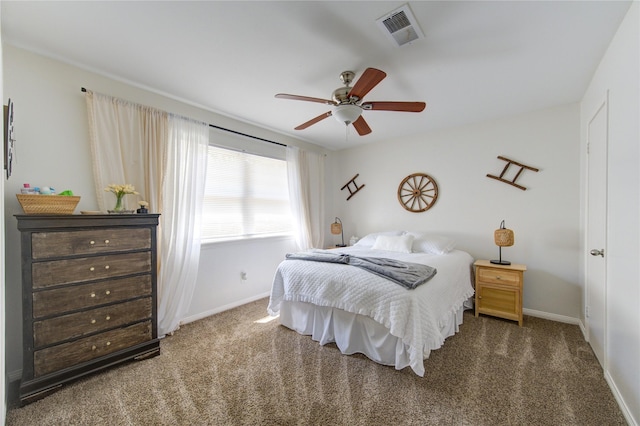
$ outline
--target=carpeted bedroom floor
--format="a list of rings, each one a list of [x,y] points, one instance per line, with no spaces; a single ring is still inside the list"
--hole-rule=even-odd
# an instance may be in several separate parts
[[[407,368],[401,370],[379,365],[360,355],[342,356],[334,344],[324,346],[279,325],[277,320],[263,323],[254,322],[266,316],[267,298],[184,326],[172,336],[161,340],[161,356],[143,361],[130,363],[66,386],[52,395],[21,408],[13,406],[7,414],[7,425],[395,425],[626,425],[625,420],[603,376],[602,370],[577,326],[525,316],[522,329],[516,323],[489,317],[476,318],[467,310],[459,333],[451,337],[425,361],[426,374],[422,379]]]

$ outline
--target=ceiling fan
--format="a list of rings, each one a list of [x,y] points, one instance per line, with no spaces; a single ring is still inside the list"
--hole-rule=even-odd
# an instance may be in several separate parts
[[[355,72],[349,71],[341,72],[340,79],[345,86],[337,89],[333,92],[331,100],[304,96],[280,93],[275,95],[276,98],[322,103],[333,106],[332,110],[326,112],[296,127],[295,130],[302,130],[330,116],[334,116],[338,121],[347,125],[352,124],[360,136],[371,134],[371,129],[362,116],[363,110],[393,111],[406,112],[422,112],[427,105],[423,102],[371,101],[363,102],[363,97],[386,77],[386,72],[373,68],[367,68],[352,88],[349,86],[355,76]]]

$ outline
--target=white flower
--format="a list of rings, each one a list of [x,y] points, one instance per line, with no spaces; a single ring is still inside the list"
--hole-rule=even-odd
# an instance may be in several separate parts
[[[104,189],[106,192],[110,192],[114,193],[117,197],[121,197],[127,194],[139,194],[132,185],[128,184],[121,185],[111,184],[106,188]]]

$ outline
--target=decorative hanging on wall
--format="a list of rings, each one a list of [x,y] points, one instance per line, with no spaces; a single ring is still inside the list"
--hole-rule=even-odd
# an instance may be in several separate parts
[[[360,174],[356,174],[353,178],[346,183],[340,190],[344,190],[346,187],[350,193],[351,194],[347,197],[347,201],[361,189],[366,185],[363,184],[359,187],[355,181],[355,180],[359,175]]]
[[[499,176],[496,176],[489,174],[486,176],[500,181],[516,187],[522,190],[526,190],[527,188],[516,183],[516,181],[520,176],[524,169],[531,170],[535,172],[539,172],[539,169],[529,166],[523,164],[507,158],[502,156],[498,156],[497,158],[507,162],[502,172]],[[512,164],[520,168],[511,181],[504,177],[507,171]]]
[[[8,98],[8,105],[4,106],[4,130],[5,128],[4,137],[4,168],[6,171],[6,178],[9,179],[12,173],[12,171],[15,149],[14,126],[13,122],[14,114],[13,102]]]
[[[434,205],[438,196],[438,186],[434,179],[428,175],[423,173],[415,173],[406,177],[399,185],[397,194],[400,204],[407,210],[411,212],[424,212]]]

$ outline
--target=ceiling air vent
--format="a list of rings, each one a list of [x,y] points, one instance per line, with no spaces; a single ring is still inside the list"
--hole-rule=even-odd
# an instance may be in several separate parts
[[[378,25],[388,38],[397,46],[401,46],[424,37],[415,18],[410,9],[408,3],[401,7],[383,16],[376,21]]]

